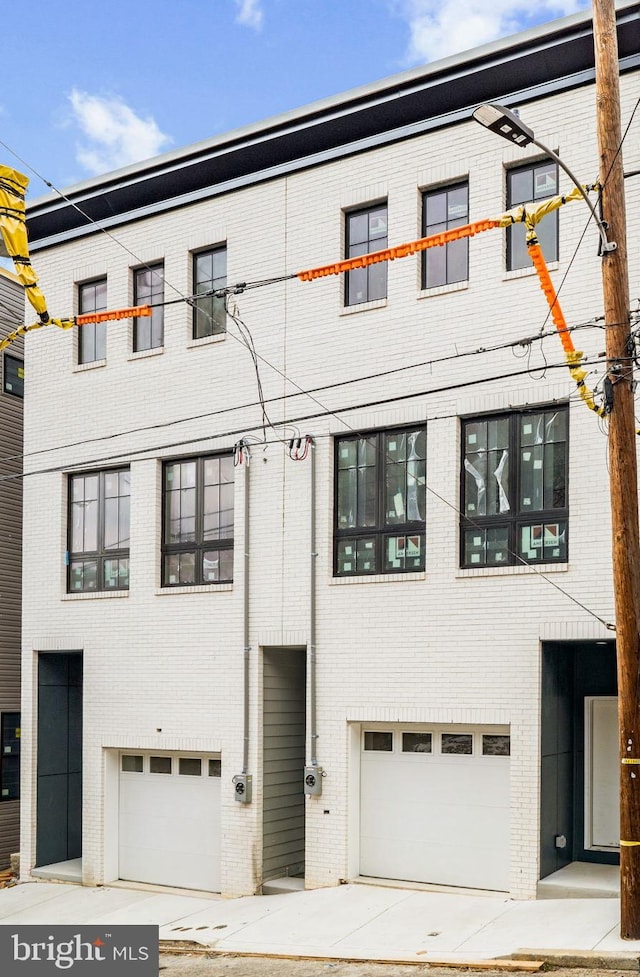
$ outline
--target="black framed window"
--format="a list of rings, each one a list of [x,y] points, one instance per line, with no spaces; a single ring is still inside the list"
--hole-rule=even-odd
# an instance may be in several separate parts
[[[134,296],[134,305],[153,305],[151,317],[138,317],[134,318],[133,335],[133,348],[134,352],[163,347],[164,306],[160,305],[164,300],[164,266],[161,262],[144,268],[135,269],[133,274]]]
[[[336,439],[334,572],[337,576],[417,571],[425,568],[426,433],[423,427],[382,431]]]
[[[227,286],[227,247],[218,247],[196,253],[192,256],[193,264],[193,295],[195,295],[193,313],[193,338],[198,339],[226,332],[226,314],[224,297],[216,296],[214,292]]]
[[[468,223],[468,184],[464,182],[448,187],[442,187],[424,192],[422,200],[422,236],[427,237],[464,225]],[[429,288],[468,280],[468,237],[441,246],[424,250],[422,257],[422,288]]]
[[[106,322],[101,323],[87,323],[78,329],[78,343],[79,363],[82,364],[106,359]],[[81,284],[78,287],[78,308],[79,314],[85,314],[107,310],[107,278]]]
[[[22,359],[5,353],[3,361],[3,389],[5,393],[22,398],[24,397],[24,363]]]
[[[568,550],[568,408],[564,405],[465,420],[463,424],[461,562],[465,567],[567,561]]]
[[[345,213],[346,245],[346,257],[350,258],[385,249],[388,241],[388,210],[386,202],[366,208]],[[351,270],[345,276],[345,305],[350,306],[380,299],[387,298],[387,261]]]
[[[1,716],[0,749],[0,801],[17,800],[20,796],[20,712],[3,712]]]
[[[558,168],[556,163],[549,160],[507,170],[507,207],[510,209],[524,203],[536,203],[558,194]],[[527,252],[524,223],[517,223],[507,228],[507,271],[531,267],[531,262]],[[536,228],[536,233],[541,247],[547,261],[554,261],[558,259],[558,210],[543,218]]]
[[[233,455],[226,454],[193,458],[165,463],[163,475],[163,510],[162,583],[167,587],[229,582],[233,580],[234,510],[234,474]]]
[[[69,476],[69,559],[68,590],[70,593],[129,589],[130,499],[130,470],[125,468],[72,475]]]

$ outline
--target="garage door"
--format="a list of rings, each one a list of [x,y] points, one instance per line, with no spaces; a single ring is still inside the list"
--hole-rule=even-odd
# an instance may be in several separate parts
[[[122,753],[120,759],[119,822],[119,875],[121,879],[216,892],[220,890],[220,814],[221,802],[220,757],[171,754]]]
[[[360,875],[495,890],[508,890],[509,836],[509,733],[506,727],[432,726],[423,728],[391,726],[363,728],[361,758]]]

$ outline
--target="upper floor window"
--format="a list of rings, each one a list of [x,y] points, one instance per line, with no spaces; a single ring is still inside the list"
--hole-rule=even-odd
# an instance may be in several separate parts
[[[168,462],[164,464],[162,574],[162,586],[184,586],[233,581],[234,487],[233,455],[218,455]]]
[[[22,359],[13,356],[7,353],[4,354],[3,379],[3,388],[4,392],[22,398],[24,397],[24,363]]]
[[[464,225],[468,223],[468,183],[426,191],[423,195],[422,222],[422,236],[427,237]],[[422,288],[429,288],[468,280],[468,238],[463,238],[438,247],[430,248],[423,252],[422,265]]]
[[[20,712],[3,712],[1,716],[0,747],[0,801],[13,800],[20,798]]]
[[[134,305],[143,305],[147,304],[152,306],[152,315],[148,317],[138,317],[134,319],[134,325],[133,348],[135,352],[163,347],[164,307],[161,303],[164,301],[164,267],[161,262],[147,267],[134,270]]]
[[[566,406],[469,419],[463,422],[462,439],[463,447],[462,566],[472,566],[567,561],[568,509],[568,411]]]
[[[88,323],[80,327],[78,331],[79,341],[79,363],[82,364],[106,359],[106,323]],[[79,314],[84,314],[107,310],[107,283],[106,278],[78,285],[78,308]]]
[[[507,208],[510,209],[524,203],[537,203],[558,193],[558,168],[555,162],[547,160],[538,163],[507,170]],[[507,228],[507,271],[531,267],[531,262],[527,252],[524,223],[517,223]],[[554,261],[558,259],[558,210],[543,218],[536,228],[536,233],[541,247],[547,261]]]
[[[219,247],[193,254],[193,293],[195,297],[193,311],[193,338],[197,339],[226,332],[226,325],[225,297],[216,296],[214,292],[225,287],[227,282],[227,247]]]
[[[130,489],[130,470],[126,468],[73,475],[69,475],[69,561],[68,592],[83,592],[128,589],[129,583]]]
[[[406,429],[374,432],[367,435],[353,435],[336,439],[335,485],[335,574],[339,576],[424,570],[426,467],[426,431],[420,427]]]
[[[346,213],[346,257],[351,258],[388,248],[387,228],[388,211],[386,202],[368,208]],[[387,262],[381,262],[362,268],[355,269],[345,274],[345,305],[350,306],[387,297]]]

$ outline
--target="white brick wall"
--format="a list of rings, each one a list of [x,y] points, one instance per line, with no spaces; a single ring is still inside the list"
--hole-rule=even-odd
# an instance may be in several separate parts
[[[534,274],[504,275],[503,232],[492,231],[470,240],[470,280],[465,287],[420,293],[417,257],[390,263],[388,298],[373,309],[342,309],[343,282],[337,278],[274,285],[237,296],[237,309],[254,337],[266,399],[297,392],[281,373],[306,390],[416,363],[416,368],[267,405],[271,420],[281,422],[320,412],[323,416],[295,423],[317,439],[318,760],[327,772],[321,799],[307,799],[307,886],[335,885],[357,866],[357,793],[349,785],[355,762],[348,726],[362,721],[509,723],[512,733],[512,895],[531,898],[538,878],[540,640],[610,637],[599,622],[550,583],[557,585],[608,622],[613,619],[608,500],[607,445],[602,423],[577,400],[568,372],[544,367],[563,362],[555,335],[525,350],[482,353],[437,364],[438,359],[536,335],[547,322],[547,306]],[[243,433],[260,434],[255,372],[231,322],[224,340],[192,346],[189,308],[177,303],[166,308],[164,350],[158,355],[131,359],[131,328],[121,321],[108,324],[107,366],[77,370],[76,336],[51,329],[35,332],[25,344],[29,382],[25,432],[23,869],[34,865],[35,653],[55,649],[84,651],[84,881],[110,881],[105,864],[105,751],[120,748],[221,750],[223,759],[223,889],[229,895],[253,892],[261,880],[261,646],[305,646],[309,638],[309,462],[294,464],[268,429],[268,446],[251,448],[250,771],[254,777],[254,803],[235,804],[230,780],[242,764],[242,636],[243,482],[237,470],[235,585],[160,593],[161,458],[231,447]],[[343,253],[341,209],[387,197],[390,245],[420,236],[418,189],[455,178],[470,177],[470,220],[497,215],[504,207],[504,164],[527,159],[470,122],[117,228],[113,235],[142,261],[164,260],[168,300],[191,291],[189,251],[227,241],[229,283],[280,276],[336,259]],[[523,567],[459,570],[459,415],[555,400],[570,398],[570,561],[539,573]],[[332,578],[333,434],[426,420],[428,445],[427,564],[425,573],[364,579]],[[66,500],[64,469],[73,464],[96,467],[130,459],[132,477],[131,590],[112,599],[65,596]],[[107,273],[109,307],[130,303],[132,258],[112,238],[98,234],[37,254],[37,268],[53,314],[75,311],[75,282]],[[526,119],[542,139],[569,156],[572,169],[588,182],[597,174],[592,87],[527,104]],[[602,314],[596,230],[590,229],[572,267],[568,266],[586,221],[586,208],[576,202],[560,212],[560,260],[553,274],[569,324],[584,322]],[[638,177],[628,180],[629,252],[638,255]],[[605,347],[601,330],[577,332],[576,344],[592,357]],[[623,77],[623,120],[636,98],[637,77]],[[625,143],[627,167],[636,169],[640,148],[636,128]],[[633,261],[631,292],[638,295],[638,264]],[[528,370],[489,384],[473,381]],[[364,406],[407,394],[405,401]]]

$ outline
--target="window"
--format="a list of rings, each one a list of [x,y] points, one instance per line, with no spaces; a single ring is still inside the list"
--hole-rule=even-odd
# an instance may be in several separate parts
[[[169,462],[164,464],[163,573],[163,586],[182,586],[228,582],[233,579],[234,475],[233,457],[228,455],[194,458],[176,462]]]
[[[220,247],[193,254],[193,293],[196,298],[194,302],[193,319],[193,338],[197,339],[223,333],[226,327],[225,297],[214,295],[215,291],[226,287],[227,275],[227,251],[225,247]]]
[[[128,589],[129,577],[130,469],[121,469],[69,476],[69,563],[68,592],[84,592]]]
[[[402,753],[409,753],[413,752],[424,753],[432,753],[432,734],[429,732],[421,732],[417,733],[409,732],[403,732],[402,737]]]
[[[121,758],[121,768],[123,772],[128,772],[143,773],[143,755],[131,755],[123,754]]]
[[[393,752],[393,733],[390,731],[364,731],[364,750],[367,752]]]
[[[13,356],[5,353],[4,358],[3,381],[3,388],[4,392],[22,398],[24,397],[24,364],[22,359]]]
[[[468,223],[468,184],[464,183],[423,193],[422,234],[425,238]],[[422,288],[429,288],[468,280],[468,239],[464,238],[435,248],[430,248],[423,252],[422,265]]]
[[[441,733],[441,753],[444,755],[472,755],[473,751],[473,735],[465,733]]]
[[[385,249],[387,245],[387,204],[383,203],[369,208],[346,213],[346,257],[350,258]],[[345,274],[345,305],[349,306],[385,298],[387,294],[387,262],[382,262],[355,269]]]
[[[20,792],[20,713],[5,712],[1,714],[0,752],[0,801],[19,799]]]
[[[470,419],[463,422],[463,471],[462,566],[474,566],[567,561],[568,502],[567,480],[568,470],[568,413],[566,405],[525,412]]]
[[[149,772],[159,774],[172,774],[172,761],[171,757],[163,756],[150,756],[149,761]]]
[[[106,359],[106,323],[88,323],[80,327],[78,331],[79,341],[79,363],[83,364]],[[78,300],[79,315],[106,310],[107,306],[107,284],[106,279],[102,279],[79,285]]]
[[[134,319],[134,327],[133,348],[134,352],[163,347],[164,306],[160,305],[164,300],[164,265],[160,263],[155,265],[134,270],[134,305],[141,305],[147,304],[153,306],[151,317],[138,317]]]
[[[523,203],[539,202],[558,193],[558,165],[551,161],[544,161],[536,164],[507,170],[507,206],[509,210]],[[507,228],[507,271],[530,267],[531,262],[527,252],[525,237],[525,225],[521,222]],[[537,227],[536,232],[541,247],[547,261],[554,261],[558,259],[558,210],[544,217]]]
[[[338,576],[423,570],[424,566],[426,468],[426,432],[421,428],[385,431],[336,439],[336,473],[335,572]]]

